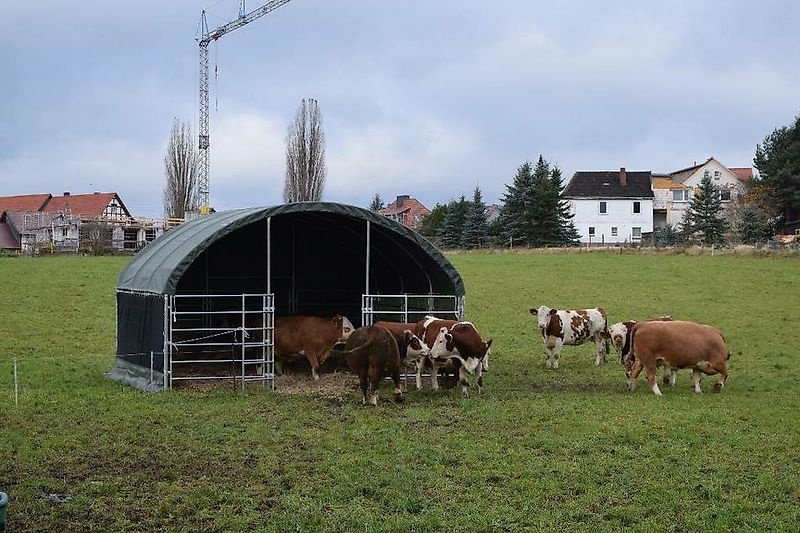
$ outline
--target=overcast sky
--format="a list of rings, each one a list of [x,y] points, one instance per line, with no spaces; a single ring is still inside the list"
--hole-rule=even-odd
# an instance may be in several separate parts
[[[800,111],[800,3],[792,1],[615,1],[296,0],[226,36],[211,47],[211,203],[218,209],[281,203],[286,130],[302,97],[319,100],[327,139],[328,182],[323,199],[366,206],[377,191],[386,200],[409,193],[430,207],[481,187],[487,202],[498,201],[520,163],[540,156],[559,165],[568,179],[576,170],[676,170],[713,155],[728,166],[751,166],[756,144],[776,127],[788,124]],[[191,123],[196,133],[198,112],[198,49],[195,37],[201,10],[207,8],[211,28],[236,17],[239,0],[21,1],[0,1],[0,194],[117,191],[135,216],[160,216],[164,150],[174,116]],[[249,0],[248,11],[259,7],[264,0]]]

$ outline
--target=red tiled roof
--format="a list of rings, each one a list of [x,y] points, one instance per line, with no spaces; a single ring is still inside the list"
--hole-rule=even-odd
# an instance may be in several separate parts
[[[739,180],[744,182],[749,181],[753,179],[753,171],[752,167],[727,167]]]
[[[52,197],[42,210],[48,212],[61,212],[68,209],[72,215],[76,215],[88,217],[98,217],[102,215],[105,209],[109,204],[117,195],[113,193],[103,193],[83,194]]]
[[[19,243],[16,240],[10,228],[6,223],[0,222],[0,249],[11,249],[18,250],[20,247]]]
[[[402,206],[398,208],[396,201],[388,204],[384,209],[380,211],[380,214],[387,215],[393,215],[410,211],[412,215],[421,214],[427,215],[431,212],[423,204],[414,198],[409,198],[404,200]]]
[[[50,194],[45,193],[43,194],[36,194],[0,197],[0,215],[5,211],[39,211],[47,202],[51,198]]]

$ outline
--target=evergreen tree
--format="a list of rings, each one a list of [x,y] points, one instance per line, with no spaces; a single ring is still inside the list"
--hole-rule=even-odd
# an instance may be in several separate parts
[[[526,161],[518,168],[512,184],[506,186],[506,192],[502,200],[498,225],[502,228],[502,238],[507,242],[526,243],[525,195],[533,186],[533,177],[531,163]]]
[[[441,236],[447,211],[447,205],[437,203],[428,216],[426,216],[419,230],[419,233],[427,237]]]
[[[466,199],[464,195],[457,201],[451,201],[448,205],[447,212],[442,233],[442,243],[445,247],[452,248],[458,248],[462,246],[462,238],[464,231],[464,226],[470,203]]]
[[[466,217],[462,239],[462,246],[468,249],[480,247],[482,240],[487,236],[486,206],[482,199],[480,188],[476,185],[471,203]]]
[[[379,211],[384,209],[384,204],[382,199],[378,193],[376,193],[371,203],[370,202],[369,210],[375,212]]]
[[[564,186],[561,171],[557,165],[552,169],[550,179],[553,186],[558,193],[559,199],[557,210],[557,218],[559,227],[558,244],[575,244],[579,242],[580,236],[572,221],[574,214],[570,212],[570,206],[568,201],[563,199],[562,194]]]
[[[674,226],[668,224],[663,227],[658,227],[654,229],[654,238],[656,246],[671,246],[675,245],[679,238],[678,232]]]
[[[736,229],[741,241],[746,244],[752,244],[769,238],[771,234],[766,214],[757,207],[749,205],[743,208],[740,214]]]
[[[777,208],[778,212],[785,214],[794,210],[800,210],[800,116],[796,116],[791,125],[776,129],[758,146],[754,159],[754,166],[758,169],[760,176],[758,183],[762,183],[770,194],[770,204]]]
[[[724,243],[724,235],[728,228],[728,223],[722,212],[722,202],[719,192],[715,187],[710,176],[706,174],[701,181],[700,185],[691,200],[687,213],[688,231],[702,243],[707,245]]]

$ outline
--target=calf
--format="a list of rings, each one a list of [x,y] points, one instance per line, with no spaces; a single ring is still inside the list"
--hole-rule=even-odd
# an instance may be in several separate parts
[[[630,351],[630,340],[632,328],[638,322],[633,320],[619,322],[614,324],[609,327],[609,335],[612,343],[620,358],[620,363],[622,363],[624,358]],[[662,361],[659,362],[663,369],[663,385],[673,387],[675,386],[677,375],[677,370],[672,371],[668,363]],[[672,321],[672,316],[662,316],[657,318],[647,320],[650,321]]]
[[[543,306],[528,310],[531,314],[537,317],[537,324],[541,332],[546,351],[546,368],[558,368],[562,345],[580,345],[591,339],[595,342],[596,350],[595,366],[605,361],[609,352],[607,322],[607,316],[604,308],[598,308],[578,310],[558,310]]]
[[[276,316],[274,320],[274,353],[276,360],[292,360],[300,358],[306,358],[311,366],[313,380],[319,380],[318,368],[328,358],[331,348],[338,342],[346,341],[353,331],[353,326],[349,319],[340,315],[329,318],[297,315],[299,316]]]
[[[657,362],[662,361],[673,369],[692,368],[695,392],[701,393],[700,382],[701,373],[710,374],[720,374],[720,379],[715,385],[715,390],[720,391],[724,386],[728,376],[727,362],[731,356],[723,336],[716,328],[706,325],[683,321],[649,321],[633,324],[630,334],[630,350],[623,358],[622,362],[628,378],[628,388],[633,391],[637,377],[644,367],[648,383],[655,394],[661,396],[656,377]]]
[[[427,316],[418,323],[416,332],[430,347],[430,359],[432,367],[431,376],[433,390],[438,390],[438,371],[440,367],[453,369],[458,372],[462,393],[467,397],[469,382],[466,375],[471,374],[477,375],[478,394],[482,393],[483,383],[482,372],[488,368],[488,357],[491,351],[492,340],[483,341],[478,331],[472,323],[463,321],[459,322],[439,319],[431,316]]]
[[[359,376],[360,387],[363,395],[362,403],[366,404],[369,392],[369,404],[377,405],[377,391],[384,375],[389,374],[393,379],[395,386],[395,401],[403,401],[402,391],[400,387],[400,367],[401,361],[399,347],[394,335],[386,329],[376,325],[356,329],[348,339],[343,347],[337,346],[330,352],[334,355],[344,358],[351,370]]]
[[[422,371],[430,351],[427,345],[416,335],[413,332],[416,327],[416,323],[397,323],[393,322],[379,321],[374,324],[383,327],[393,334],[398,344],[402,365],[406,368],[414,368],[416,375],[416,384],[417,390],[422,389]]]

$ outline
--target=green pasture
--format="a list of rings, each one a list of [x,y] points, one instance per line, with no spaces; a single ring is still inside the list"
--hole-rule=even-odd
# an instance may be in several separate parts
[[[790,258],[661,256],[605,253],[477,254],[451,255],[467,284],[467,316],[494,345],[484,396],[462,399],[458,390],[409,392],[404,405],[393,404],[388,384],[377,408],[360,406],[356,390],[345,392],[343,401],[233,388],[148,394],[108,380],[102,374],[112,366],[115,340],[114,285],[128,258],[0,258],[0,490],[10,494],[9,525],[12,531],[616,531],[624,528],[643,531],[796,531],[800,525],[800,368],[796,320],[800,304],[800,261]],[[605,306],[612,321],[663,315],[712,324],[723,330],[731,348],[730,379],[721,394],[711,392],[716,377],[703,378],[704,395],[693,394],[689,371],[679,372],[677,388],[656,399],[641,377],[637,390],[627,392],[623,370],[614,357],[600,367],[593,366],[593,346],[565,347],[560,370],[544,370],[544,352],[527,309],[541,305],[564,307]],[[20,405],[14,403],[11,357],[19,359]],[[62,504],[47,497],[52,494],[71,496]]]

